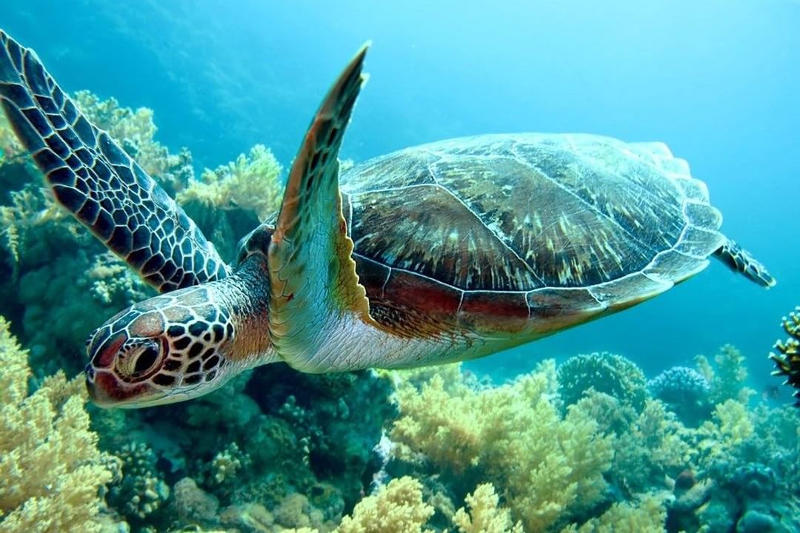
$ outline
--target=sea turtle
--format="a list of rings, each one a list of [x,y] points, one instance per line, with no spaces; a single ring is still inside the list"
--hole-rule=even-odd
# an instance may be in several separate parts
[[[162,294],[122,311],[92,333],[88,346],[87,384],[93,398],[101,405],[132,407],[178,402],[210,392],[246,368],[282,361],[303,372],[334,372],[376,367],[410,367],[463,360],[490,354],[629,307],[654,296],[704,269],[712,255],[764,287],[775,283],[764,267],[720,232],[721,216],[710,204],[706,185],[691,176],[687,164],[661,143],[628,143],[602,136],[542,134],[489,135],[436,142],[369,160],[339,175],[338,150],[364,77],[361,73],[366,47],[346,66],[314,116],[291,169],[279,213],[241,240],[237,266],[228,266],[183,210],[107,134],[88,122],[43,67],[35,54],[0,32],[0,101],[17,133],[45,175],[56,199]]]

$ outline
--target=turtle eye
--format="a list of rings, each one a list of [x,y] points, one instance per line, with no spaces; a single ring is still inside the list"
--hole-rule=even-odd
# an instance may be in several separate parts
[[[131,347],[121,352],[117,360],[116,368],[121,378],[129,380],[138,380],[146,377],[154,371],[162,360],[162,352],[158,344],[151,341],[139,346]]]
[[[159,354],[158,350],[152,346],[148,346],[143,350],[138,352],[138,355],[134,355],[135,361],[133,366],[134,370],[134,374],[140,375],[145,373],[152,368],[155,363],[157,362]]]

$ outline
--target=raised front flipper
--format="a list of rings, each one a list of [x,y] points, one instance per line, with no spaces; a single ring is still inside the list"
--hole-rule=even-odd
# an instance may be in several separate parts
[[[0,102],[18,136],[45,175],[57,201],[66,208],[111,250],[127,262],[150,284],[162,292],[222,278],[228,274],[228,269],[213,246],[184,212],[110,137],[87,120],[47,72],[33,51],[22,47],[0,30]]]
[[[364,47],[344,70],[315,115],[292,167],[268,253],[270,276],[270,331],[274,345],[283,359],[296,368],[311,372],[327,371],[334,367],[348,367],[347,362],[339,361],[334,365],[330,358],[347,356],[319,348],[331,345],[330,339],[350,330],[347,324],[374,324],[369,314],[369,304],[355,270],[355,263],[351,256],[353,244],[347,233],[338,181],[339,164],[337,157],[343,134],[357,96],[365,78],[361,73],[366,47]]]

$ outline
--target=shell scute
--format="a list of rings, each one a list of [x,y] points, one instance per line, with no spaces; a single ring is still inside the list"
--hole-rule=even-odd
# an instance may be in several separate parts
[[[396,297],[406,307],[437,315],[446,323],[445,309],[432,309],[430,282],[449,288],[437,288],[452,308],[457,294],[461,301],[458,321],[473,331],[499,331],[507,315],[511,329],[519,327],[525,313],[533,334],[548,333],[645,300],[706,267],[708,256],[720,247],[725,238],[720,234],[721,216],[709,203],[707,186],[691,176],[687,162],[674,157],[664,143],[630,143],[594,135],[523,134],[519,135],[493,135],[444,141],[396,152],[353,168],[344,174],[341,181],[356,253],[388,269],[366,268],[364,281],[368,294],[380,294],[386,306]],[[395,288],[397,270],[406,272],[402,291]],[[525,307],[517,293],[526,294]],[[381,290],[369,286],[381,282]]]

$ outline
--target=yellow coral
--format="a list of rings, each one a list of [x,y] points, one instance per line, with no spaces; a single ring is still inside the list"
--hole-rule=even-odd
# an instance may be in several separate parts
[[[363,498],[355,507],[351,516],[345,516],[336,531],[338,533],[411,533],[423,531],[423,527],[434,512],[433,507],[423,502],[422,497],[422,487],[419,480],[406,476],[401,478],[392,480],[389,484],[379,490],[377,494]]]
[[[213,170],[206,169],[199,180],[191,181],[188,187],[177,195],[177,201],[182,204],[197,201],[205,205],[225,209],[241,208],[251,210],[262,220],[278,210],[282,189],[279,179],[281,168],[271,151],[263,145],[255,145],[247,155],[241,153],[236,160]]]
[[[746,406],[741,403],[731,399],[717,405],[715,408],[713,417],[716,424],[712,425],[708,424],[704,426],[714,436],[727,448],[729,448],[739,444],[752,435],[754,427]]]
[[[62,373],[47,378],[35,393],[27,395],[27,381],[31,373],[27,363],[27,355],[10,333],[8,322],[0,316],[0,445],[0,524],[0,530],[11,532],[39,532],[76,530],[96,531],[101,528],[95,520],[101,501],[97,494],[101,487],[111,480],[112,475],[106,465],[110,460],[97,450],[97,436],[89,430],[89,417],[84,408],[85,396],[83,385],[78,379],[69,382]]]
[[[435,376],[419,390],[412,386],[402,387],[397,394],[401,415],[394,425],[391,436],[398,444],[401,457],[421,452],[438,466],[458,476],[468,470],[479,479],[491,481],[502,488],[514,516],[523,522],[527,530],[536,531],[546,529],[567,513],[589,507],[599,499],[606,485],[602,475],[610,466],[613,455],[612,438],[600,435],[597,422],[580,409],[572,408],[563,419],[550,399],[555,386],[554,362],[548,360],[535,372],[510,385],[477,391],[462,384],[451,384],[446,391],[442,378]]]
[[[590,520],[579,527],[572,525],[563,529],[561,533],[662,533],[665,529],[666,511],[659,497],[650,494],[642,498],[637,506],[626,502],[613,504],[602,516]]]
[[[754,389],[744,386],[747,378],[747,372],[744,355],[734,346],[728,344],[721,347],[720,351],[714,357],[714,366],[704,355],[698,355],[695,359],[698,370],[706,379],[710,386],[709,401],[713,404],[721,403],[729,399],[735,399],[740,402],[746,404],[755,393]]]
[[[480,484],[472,494],[466,495],[465,502],[469,508],[469,512],[464,508],[460,508],[453,517],[453,521],[461,533],[522,533],[523,529],[520,523],[513,524],[508,510],[498,507],[499,499],[492,484]]]

